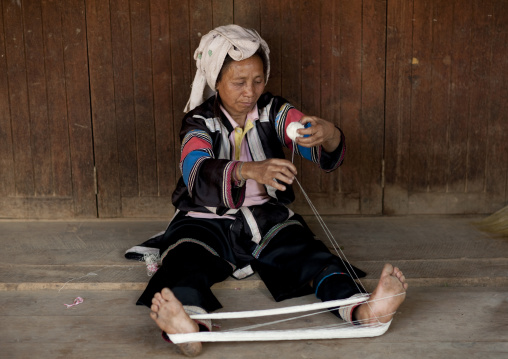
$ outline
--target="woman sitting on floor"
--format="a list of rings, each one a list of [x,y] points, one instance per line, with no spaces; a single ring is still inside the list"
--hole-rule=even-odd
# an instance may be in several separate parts
[[[195,55],[197,69],[180,134],[182,143],[180,165],[182,176],[173,195],[176,213],[162,238],[162,264],[137,302],[151,307],[150,316],[165,333],[173,334],[211,330],[211,322],[190,320],[189,314],[211,312],[222,307],[210,289],[212,285],[233,276],[243,278],[257,271],[276,301],[314,293],[323,301],[352,297],[360,292],[352,277],[365,275],[354,267],[353,272],[320,241],[315,239],[302,217],[285,207],[295,199],[291,184],[297,174],[296,166],[284,158],[283,146],[293,150],[328,173],[341,165],[345,152],[345,139],[341,130],[330,122],[317,117],[303,115],[283,98],[263,92],[270,73],[269,49],[265,41],[254,31],[235,25],[217,27],[202,38]],[[361,304],[354,308],[342,308],[335,314],[346,321],[375,321],[388,322],[404,299],[404,294],[387,300]],[[405,292],[407,284],[401,271],[388,263],[383,269],[379,283],[370,300]],[[300,136],[294,142],[286,135],[286,128],[293,121],[307,126],[297,131]],[[186,343],[179,346],[185,355],[196,355],[201,351],[202,343]]]

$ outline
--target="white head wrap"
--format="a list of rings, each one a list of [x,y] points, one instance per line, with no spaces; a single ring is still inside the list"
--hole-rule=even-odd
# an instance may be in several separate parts
[[[266,81],[268,81],[270,70],[269,53],[269,49],[267,44],[254,29],[246,29],[237,25],[226,25],[214,29],[202,37],[199,46],[194,53],[197,69],[193,83],[190,97],[184,111],[186,113],[198,106],[216,93],[215,89],[216,81],[227,54],[235,61],[240,61],[248,58],[255,54],[260,47],[265,57],[266,67]]]

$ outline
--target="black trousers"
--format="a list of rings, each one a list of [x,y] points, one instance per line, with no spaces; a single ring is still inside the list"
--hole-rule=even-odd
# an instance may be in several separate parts
[[[214,284],[226,280],[236,269],[249,264],[259,274],[275,300],[279,301],[315,292],[322,301],[346,298],[360,291],[350,275],[351,271],[338,257],[332,254],[322,242],[316,239],[301,217],[297,215],[276,227],[258,244],[246,238],[231,235],[235,220],[229,219],[200,219],[187,217],[183,211],[175,217],[164,235],[163,261],[160,268],[152,277],[137,304],[150,307],[153,295],[167,286],[184,305],[198,306],[210,312],[222,307],[210,289]],[[354,276],[361,277],[366,274],[353,267]]]

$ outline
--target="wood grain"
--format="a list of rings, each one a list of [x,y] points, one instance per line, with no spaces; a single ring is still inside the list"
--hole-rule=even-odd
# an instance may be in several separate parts
[[[194,52],[202,36],[216,26],[234,23],[258,30],[271,48],[271,76],[266,90],[282,96],[302,112],[328,119],[343,129],[348,149],[343,167],[329,175],[318,174],[312,164],[296,160],[301,182],[323,214],[486,213],[502,208],[508,201],[508,144],[506,88],[508,50],[506,43],[508,6],[503,0],[465,1],[412,0],[400,2],[381,0],[368,2],[300,0],[296,1],[238,0],[155,0],[148,2],[113,0],[106,2],[91,0],[28,0],[23,2],[3,1],[0,13],[0,192],[2,207],[0,216],[20,218],[30,215],[40,218],[165,216],[173,211],[170,198],[180,174],[180,126],[195,71]],[[294,208],[305,213],[311,212],[299,193]]]

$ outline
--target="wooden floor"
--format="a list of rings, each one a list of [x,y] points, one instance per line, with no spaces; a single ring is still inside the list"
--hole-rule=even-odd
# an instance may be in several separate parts
[[[372,290],[383,263],[391,262],[403,270],[410,284],[406,302],[402,305],[387,333],[379,338],[251,343],[225,343],[205,344],[203,358],[368,358],[508,358],[508,240],[493,238],[476,230],[472,223],[477,217],[420,217],[325,217],[326,222],[350,261],[370,273],[364,283]],[[148,309],[134,304],[149,278],[144,263],[126,260],[123,255],[126,249],[165,229],[165,221],[98,220],[94,221],[0,221],[0,358],[180,358],[177,347],[162,340],[158,329],[148,316]],[[245,310],[313,302],[314,298],[309,296],[275,304],[258,277],[253,277],[243,281],[229,280],[213,288],[226,310]],[[291,326],[309,326],[336,321],[332,315],[326,313],[316,317],[304,318]],[[218,331],[252,322],[215,322]],[[64,304],[71,304],[77,296],[84,298],[83,303],[67,309]],[[309,223],[318,235],[323,237],[315,221],[309,217]]]

